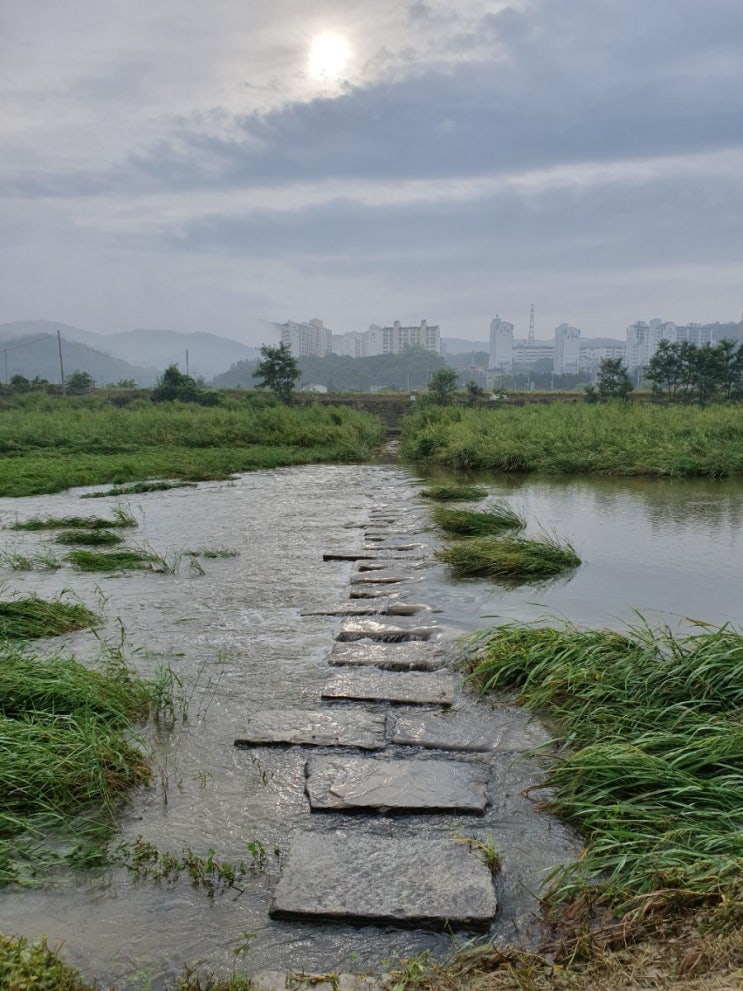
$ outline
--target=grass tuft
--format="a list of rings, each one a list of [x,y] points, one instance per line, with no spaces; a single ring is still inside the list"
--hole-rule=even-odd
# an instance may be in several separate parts
[[[119,535],[106,530],[94,529],[90,530],[71,530],[63,532],[56,537],[54,542],[67,545],[106,546],[116,545],[123,542],[123,538]]]
[[[487,495],[487,490],[479,487],[458,485],[449,485],[441,484],[420,490],[419,495],[422,497],[438,501],[474,501],[484,499]]]
[[[98,617],[81,604],[67,603],[60,599],[45,600],[33,594],[28,596],[0,602],[0,639],[11,640],[25,640],[56,636],[75,630],[91,627],[98,622]],[[5,678],[5,672],[1,672],[0,678]]]
[[[440,506],[433,508],[433,522],[447,533],[465,536],[479,536],[496,534],[506,530],[523,530],[526,524],[524,518],[504,502],[498,502],[486,511],[476,511]]]
[[[116,496],[124,496],[166,491],[172,489],[191,487],[196,487],[196,482],[175,481],[171,482],[163,481],[140,481],[116,486],[101,492],[86,493],[81,494],[80,498],[86,499]]]
[[[437,558],[450,566],[457,575],[509,579],[536,579],[552,577],[581,564],[581,560],[570,543],[548,536],[540,540],[516,537],[477,537],[451,544],[436,554]]]
[[[89,572],[105,572],[127,570],[150,570],[161,571],[170,569],[164,566],[163,559],[154,553],[131,548],[105,552],[92,550],[72,550],[64,558],[80,571]]]
[[[115,509],[113,520],[100,517],[82,517],[78,516],[56,517],[37,517],[21,522],[10,525],[11,530],[35,531],[54,529],[101,530],[113,528],[122,528],[137,527],[137,522],[132,516],[122,509]]]

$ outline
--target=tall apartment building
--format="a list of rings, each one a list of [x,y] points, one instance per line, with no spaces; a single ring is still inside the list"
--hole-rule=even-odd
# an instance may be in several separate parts
[[[281,342],[291,347],[292,352],[295,357],[317,356],[323,357],[331,353],[332,335],[331,331],[325,327],[322,320],[315,318],[306,323],[298,323],[290,320],[281,325]]]
[[[580,330],[563,322],[554,331],[554,344],[553,367],[554,372],[559,374],[568,373],[577,373],[579,368],[580,338]]]
[[[646,366],[655,353],[661,340],[666,340],[672,343],[677,342],[677,326],[672,322],[664,322],[658,317],[647,322],[638,321],[627,328],[626,361],[629,370],[633,371]]]
[[[489,369],[507,372],[513,369],[513,324],[502,320],[497,314],[490,324],[490,332]]]
[[[398,320],[393,325],[383,327],[372,323],[367,332],[352,332],[332,335],[332,349],[333,353],[355,357],[363,357],[387,354],[401,354],[409,347],[420,347],[436,354],[441,354],[440,329],[438,325],[429,325],[424,319],[419,326],[402,326]]]
[[[677,334],[676,339],[678,342],[685,341],[698,347],[702,347],[711,344],[711,328],[708,326],[704,327],[698,324],[693,323],[685,326],[677,326],[676,329]]]

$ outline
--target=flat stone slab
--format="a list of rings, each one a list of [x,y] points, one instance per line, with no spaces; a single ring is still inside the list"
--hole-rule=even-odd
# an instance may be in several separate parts
[[[496,914],[496,901],[490,870],[468,844],[449,839],[390,838],[356,831],[338,830],[328,834],[296,833],[270,908],[271,917],[328,920],[434,929],[487,929]]]
[[[351,587],[350,596],[350,600],[365,599],[370,599],[384,597],[388,597],[388,590],[386,586],[365,585],[359,585]]]
[[[271,710],[249,715],[244,736],[234,741],[236,747],[248,747],[272,745],[338,746],[370,750],[382,749],[385,745],[386,716],[378,714],[365,712],[345,712],[330,709],[321,711],[285,710]]]
[[[322,698],[375,701],[386,701],[395,703],[452,705],[454,699],[456,680],[453,675],[439,672],[402,672],[362,669],[352,669],[337,673],[324,685]]]
[[[306,788],[312,811],[361,811],[425,813],[452,812],[483,815],[487,804],[488,772],[483,766],[445,759],[403,759],[323,756],[310,759],[306,765]]]
[[[393,571],[381,570],[366,572],[361,572],[351,576],[350,585],[378,584],[394,584],[413,580],[413,576],[407,575],[401,575]]]
[[[378,555],[369,553],[365,550],[353,552],[333,552],[323,553],[322,558],[323,561],[345,561],[372,560]]]
[[[328,658],[328,663],[335,667],[375,667],[395,671],[429,671],[436,670],[444,666],[445,660],[443,653],[430,643],[419,641],[412,641],[404,643],[379,643],[369,644],[360,642],[336,644]]]
[[[516,708],[508,709],[504,708],[496,710],[461,711],[440,713],[426,712],[422,713],[400,714],[395,719],[390,738],[391,743],[437,749],[477,752],[500,751],[523,752],[546,743],[550,738],[540,723],[528,714]]]
[[[383,642],[428,641],[436,631],[436,627],[399,626],[369,618],[367,619],[362,618],[344,623],[336,637],[338,642],[350,642],[365,639]]]
[[[417,603],[405,603],[387,598],[379,598],[374,602],[349,601],[341,603],[331,604],[323,608],[302,611],[301,616],[316,616],[320,615],[341,616],[389,615],[400,616],[411,616],[424,611],[430,611],[430,607],[426,605]]]

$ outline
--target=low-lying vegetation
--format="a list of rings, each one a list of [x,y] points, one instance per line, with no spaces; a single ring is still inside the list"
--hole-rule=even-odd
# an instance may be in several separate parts
[[[64,398],[29,394],[0,409],[3,429],[0,450],[3,461],[0,496],[21,496],[53,492],[77,486],[105,485],[118,487],[140,482],[163,479],[183,483],[229,478],[237,472],[309,463],[363,461],[380,443],[384,434],[379,419],[348,407],[286,407],[266,398],[250,396],[241,399],[225,397],[221,405],[212,407],[176,402],[151,403],[141,399],[119,408],[94,397]]]
[[[36,531],[60,529],[99,531],[114,528],[134,528],[138,526],[136,519],[125,510],[118,508],[114,510],[113,519],[93,516],[34,517],[24,521],[20,521],[10,525],[9,529],[19,531]]]
[[[71,551],[65,556],[65,560],[78,570],[85,572],[103,572],[133,570],[147,570],[163,572],[169,572],[173,570],[160,556],[150,551],[133,548],[123,548],[112,551],[100,551],[79,549]]]
[[[523,530],[526,524],[524,518],[505,502],[497,502],[489,507],[487,511],[476,511],[446,507],[435,507],[433,511],[433,522],[447,533],[465,536],[477,536],[497,534],[509,530]]]
[[[66,545],[107,546],[112,546],[123,542],[123,538],[119,535],[106,530],[93,529],[91,530],[72,530],[66,531],[58,535],[53,542]]]
[[[487,490],[483,488],[475,486],[455,485],[439,484],[420,490],[419,494],[422,497],[437,501],[477,501],[487,497]]]
[[[45,600],[33,594],[8,600],[0,600],[0,640],[25,640],[59,636],[65,633],[94,626],[98,621],[98,617],[80,603],[69,603],[59,599]],[[5,685],[5,672],[1,672],[0,677]]]
[[[698,409],[615,402],[602,405],[556,403],[497,409],[428,406],[414,411],[403,420],[401,451],[406,460],[421,464],[440,464],[456,470],[486,470],[498,472],[589,473],[625,476],[692,477],[725,477],[743,474],[743,421],[737,408],[722,406]]]
[[[571,544],[556,537],[547,536],[539,540],[521,537],[474,537],[463,541],[453,542],[437,553],[437,558],[451,567],[455,574],[464,577],[484,577],[496,579],[537,580],[552,577],[581,564],[581,560]]]
[[[122,496],[167,491],[172,489],[197,487],[195,482],[172,481],[152,481],[148,482],[135,482],[124,485],[114,486],[104,491],[80,494],[80,498],[85,499]]]

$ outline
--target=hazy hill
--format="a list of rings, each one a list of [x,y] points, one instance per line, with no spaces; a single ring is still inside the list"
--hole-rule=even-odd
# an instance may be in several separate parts
[[[236,362],[256,359],[259,350],[229,339],[206,333],[185,334],[169,330],[142,329],[104,335],[54,321],[37,320],[0,324],[0,348],[9,341],[21,338],[29,343],[8,348],[9,375],[20,374],[49,378],[40,366],[34,366],[37,354],[45,361],[46,352],[42,341],[49,337],[56,339],[57,330],[61,331],[63,341],[85,346],[98,354],[111,356],[112,364],[108,367],[84,352],[73,352],[71,372],[77,367],[90,373],[98,381],[117,381],[122,378],[132,378],[140,384],[150,384],[168,365],[175,363],[185,373],[188,353],[188,371],[194,377],[210,378]],[[265,339],[274,344],[279,332],[273,332],[273,325],[266,324]],[[73,364],[78,360],[93,362],[99,373],[95,372],[93,366]],[[38,339],[38,348],[29,349],[33,338]],[[127,367],[127,374],[118,374],[123,362]],[[20,364],[32,371],[31,375],[19,368]],[[69,362],[65,353],[65,372]],[[60,377],[57,369],[55,381]],[[14,363],[11,371],[11,354]]]
[[[8,325],[0,325],[0,371],[4,380],[20,374],[30,380],[36,377],[55,383],[60,383],[59,347],[56,333],[39,333],[23,336],[8,336],[3,332]],[[157,370],[132,364],[106,353],[69,339],[62,334],[62,353],[66,377],[76,370],[88,372],[93,378],[97,385],[104,385],[132,378],[138,385],[151,385],[156,381]]]

